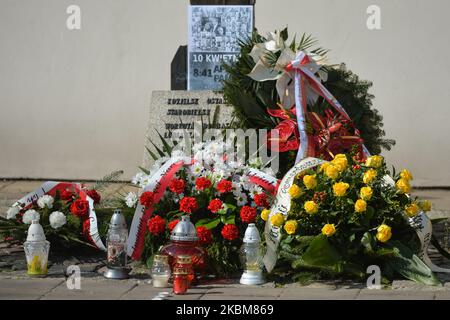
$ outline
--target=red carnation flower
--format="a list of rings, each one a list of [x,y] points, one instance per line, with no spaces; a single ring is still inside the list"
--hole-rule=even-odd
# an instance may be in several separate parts
[[[257,214],[256,209],[252,207],[248,206],[243,206],[241,209],[240,214],[241,220],[245,223],[252,223],[255,221]]]
[[[222,201],[220,199],[216,198],[212,200],[211,200],[208,206],[208,210],[209,210],[214,213],[215,213],[221,209],[223,205]]]
[[[152,206],[154,203],[154,193],[150,191],[149,191],[142,193],[142,195],[140,197],[140,201],[141,205],[142,205],[147,208]]]
[[[232,191],[232,182],[227,180],[222,179],[217,185],[217,191],[220,193],[227,193]]]
[[[60,196],[61,200],[65,201],[72,200],[74,195],[74,194],[71,190],[65,189],[67,190],[62,190],[60,194]]]
[[[96,204],[100,202],[101,198],[100,194],[94,189],[90,189],[92,190],[87,190],[86,193],[92,200],[93,198],[94,203]]]
[[[172,192],[179,194],[183,192],[185,187],[185,181],[182,179],[172,179],[170,183],[169,188]]]
[[[269,205],[268,200],[267,202],[267,197],[265,193],[260,193],[255,195],[254,196],[254,200],[257,206],[264,207],[268,207]]]
[[[222,235],[224,239],[231,241],[235,239],[239,236],[239,232],[237,227],[233,224],[226,224],[223,228],[221,232]]]
[[[177,219],[172,221],[168,224],[168,228],[171,233],[172,231],[178,223],[181,220]]]
[[[200,245],[206,245],[212,242],[212,234],[210,230],[203,226],[199,226],[201,227],[197,227],[197,233]]]
[[[196,189],[199,190],[204,190],[210,187],[211,185],[211,181],[208,179],[204,177],[200,177],[196,179]]]
[[[166,221],[162,218],[159,216],[157,215],[147,221],[147,226],[150,233],[154,235],[157,235],[164,232],[166,227]]]
[[[89,205],[87,201],[79,199],[77,199],[71,204],[70,209],[71,213],[79,217],[83,217],[87,215],[89,209]]]
[[[197,210],[198,208],[197,202],[195,198],[191,197],[185,197],[180,200],[180,211],[187,213],[191,213]]]

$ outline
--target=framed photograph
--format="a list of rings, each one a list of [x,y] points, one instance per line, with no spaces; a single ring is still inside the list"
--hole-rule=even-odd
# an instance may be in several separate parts
[[[222,61],[234,61],[237,57],[239,53],[239,39],[246,39],[251,36],[253,28],[253,6],[207,6],[189,6],[188,21],[189,34],[188,51],[188,73],[187,82],[188,90],[218,90],[222,89],[222,82],[227,76],[222,67]]]

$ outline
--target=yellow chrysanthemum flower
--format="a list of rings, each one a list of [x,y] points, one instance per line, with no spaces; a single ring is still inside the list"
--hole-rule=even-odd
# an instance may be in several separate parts
[[[279,213],[272,215],[270,218],[270,222],[273,226],[280,227],[284,222],[284,216],[280,213]]]
[[[365,212],[367,209],[367,204],[365,200],[359,199],[358,199],[355,204],[354,207],[355,207],[355,211],[359,213]]]
[[[419,202],[419,205],[421,209],[422,210],[426,212],[430,211],[432,207],[432,203],[428,200],[423,201]]]
[[[336,179],[339,177],[340,171],[334,164],[332,164],[328,166],[325,171],[325,175],[331,179],[335,180]]]
[[[318,212],[318,205],[313,201],[306,201],[304,204],[304,208],[307,213],[310,214],[314,214]]]
[[[409,217],[413,217],[417,215],[418,214],[420,210],[419,206],[415,203],[412,203],[412,204],[405,206],[405,212]]]
[[[340,182],[336,183],[332,186],[334,195],[338,197],[340,197],[345,196],[345,195],[347,191],[350,186],[348,183],[343,182]]]
[[[316,175],[305,175],[303,178],[303,182],[307,189],[314,189],[317,185],[317,180],[315,176]]]
[[[334,166],[335,165],[339,172],[343,172],[347,167],[348,166],[348,162],[347,157],[343,154],[337,154],[331,162]]]
[[[378,155],[374,155],[367,158],[365,164],[368,167],[377,168],[381,167],[381,166],[383,162],[383,157]]]
[[[364,187],[363,186],[360,190],[360,195],[361,199],[368,201],[369,200],[372,198],[373,192],[372,188],[368,186]]]
[[[322,229],[321,232],[328,237],[332,236],[336,231],[335,225],[333,224],[325,224]]]
[[[363,182],[367,184],[372,182],[376,177],[377,175],[377,171],[373,169],[370,169],[366,171],[363,176]]]
[[[284,230],[290,235],[294,234],[296,232],[297,226],[297,221],[295,220],[289,220],[285,223],[284,228]]]
[[[293,199],[298,198],[304,193],[302,188],[295,184],[294,184],[289,188],[288,192],[291,198]]]
[[[261,216],[262,220],[267,221],[268,217],[269,218],[271,210],[269,209],[264,209],[263,211],[262,209]]]
[[[399,179],[396,183],[396,186],[399,192],[402,193],[409,193],[411,189],[411,187],[408,180],[403,179]]]
[[[389,225],[382,224],[377,228],[377,232],[376,236],[377,240],[383,243],[387,242],[391,237],[392,235],[391,227],[387,226]]]
[[[400,173],[400,178],[404,179],[408,181],[413,180],[413,177],[410,171],[406,169],[403,169]]]

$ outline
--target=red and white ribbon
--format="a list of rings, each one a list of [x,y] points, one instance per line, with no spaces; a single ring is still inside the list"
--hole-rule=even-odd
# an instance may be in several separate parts
[[[323,86],[321,82],[314,74],[318,69],[318,68],[313,59],[311,59],[304,51],[299,51],[296,56],[297,57],[284,67],[287,72],[294,72],[295,88],[295,102],[297,121],[300,137],[300,147],[296,159],[296,163],[305,158],[312,155],[308,135],[306,129],[306,119],[307,105],[306,86],[314,92],[321,96],[344,118],[350,121],[352,121],[342,106],[332,94]],[[364,144],[362,146],[364,154],[368,157],[369,153]],[[355,128],[356,135],[359,135],[359,131]]]
[[[139,260],[143,251],[145,236],[147,228],[147,222],[153,212],[153,208],[146,208],[138,202],[132,222],[127,243],[127,254],[135,260]],[[167,161],[150,179],[149,183],[144,187],[143,192],[150,191],[154,193],[154,202],[157,203],[163,197],[167,187],[174,176],[185,164],[191,164],[191,159],[179,157],[175,157]]]
[[[35,190],[29,193],[17,201],[13,206],[19,206],[25,210],[30,209],[37,200],[44,195],[49,195],[53,197],[55,196],[57,192],[61,192],[68,189],[74,189],[78,194],[82,200],[88,201],[89,207],[89,218],[85,218],[89,220],[89,231],[86,235],[91,243],[99,249],[106,251],[106,249],[101,239],[98,231],[97,220],[94,207],[94,201],[87,195],[85,191],[79,183],[47,181]]]

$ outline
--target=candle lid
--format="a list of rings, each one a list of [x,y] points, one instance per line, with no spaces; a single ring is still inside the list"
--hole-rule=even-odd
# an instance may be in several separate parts
[[[39,222],[39,220],[32,220],[32,222],[28,230],[27,239],[27,241],[34,242],[43,241],[47,240],[46,239],[43,228],[42,227]]]
[[[198,238],[196,229],[194,225],[190,220],[189,216],[183,216],[181,217],[181,221],[177,223],[172,232],[170,238],[171,240],[180,241],[198,241]]]
[[[111,218],[109,227],[115,229],[126,229],[127,227],[127,225],[124,217],[121,210],[120,209],[116,209],[113,214]]]
[[[258,229],[257,229],[255,224],[253,223],[249,223],[247,229],[246,229],[243,241],[245,243],[257,243],[261,241],[261,240]]]

